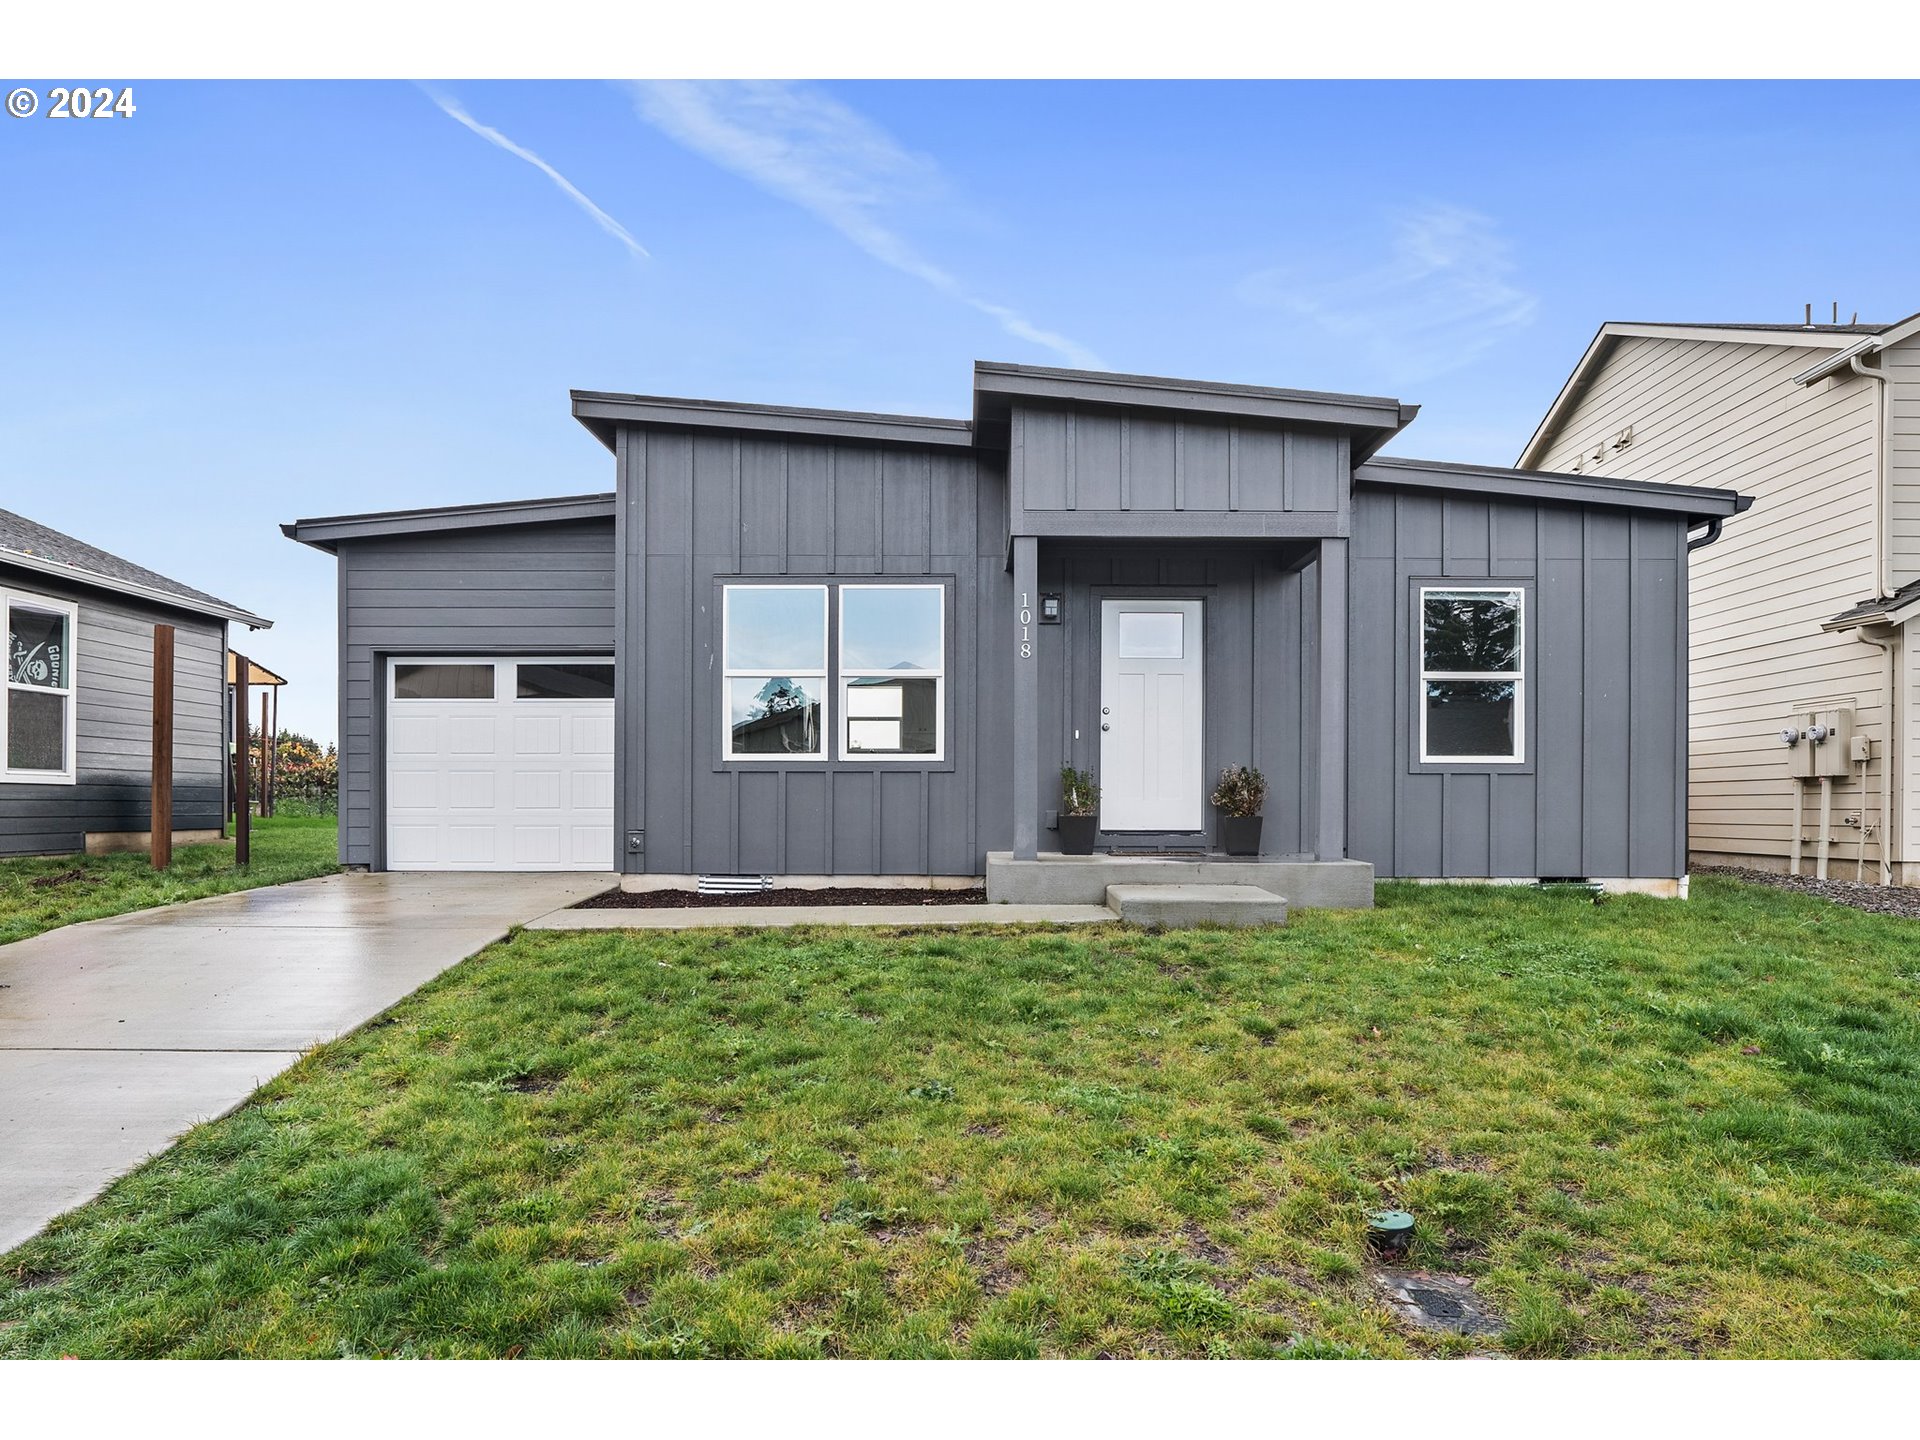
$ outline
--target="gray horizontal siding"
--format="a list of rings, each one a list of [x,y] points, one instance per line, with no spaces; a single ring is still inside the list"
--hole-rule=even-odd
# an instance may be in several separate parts
[[[1597,507],[1510,503],[1363,489],[1356,497],[1350,583],[1349,854],[1373,863],[1383,877],[1675,877],[1685,871],[1685,533],[1678,520]],[[1476,766],[1443,771],[1417,764],[1417,640],[1412,623],[1414,586],[1433,579],[1527,581],[1527,764],[1508,769]]]
[[[344,864],[383,864],[380,816],[382,699],[377,681],[385,656],[400,653],[467,653],[612,651],[614,640],[614,533],[611,521],[572,521],[342,542],[338,546],[340,615],[341,855]]]
[[[639,638],[640,675],[621,667],[618,828],[645,831],[644,853],[625,856],[628,867],[658,873],[981,874],[986,848],[1010,844],[1011,773],[996,758],[1010,754],[1011,582],[1005,570],[1004,481],[984,457],[931,449],[628,429],[622,438],[621,528],[629,575],[624,602],[626,633]],[[936,580],[949,587],[948,726],[945,758],[937,762],[722,762],[717,594],[726,577],[777,578],[785,575],[843,581],[877,576]]]
[[[175,626],[175,828],[218,829],[223,819],[225,626],[218,621],[0,566],[0,585],[26,593],[75,602],[80,607],[75,653],[76,784],[72,785],[0,784],[0,854],[68,853],[83,850],[87,833],[141,831],[150,828],[152,637],[156,622]]]

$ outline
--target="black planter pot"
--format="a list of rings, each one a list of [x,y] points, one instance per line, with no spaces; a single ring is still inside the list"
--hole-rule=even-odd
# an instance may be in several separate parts
[[[1218,837],[1221,848],[1229,855],[1242,856],[1255,856],[1259,854],[1263,817],[1258,815],[1250,816],[1238,816],[1220,815],[1218,819]]]
[[[1058,817],[1058,828],[1062,853],[1072,855],[1092,855],[1098,829],[1098,817],[1094,815],[1073,815],[1063,814]]]

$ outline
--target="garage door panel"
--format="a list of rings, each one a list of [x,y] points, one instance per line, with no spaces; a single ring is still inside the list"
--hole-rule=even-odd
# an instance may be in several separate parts
[[[448,772],[447,809],[458,811],[487,810],[494,808],[497,794],[496,778],[492,771],[459,770]]]
[[[514,716],[513,727],[514,753],[518,756],[548,756],[562,753],[562,728],[560,717],[551,714],[533,715],[522,714]],[[528,705],[544,703],[529,700]]]
[[[496,827],[489,825],[452,824],[447,827],[447,858],[452,864],[480,867],[490,866],[497,860],[497,840]]]
[[[446,717],[447,753],[464,756],[490,756],[498,753],[498,719],[492,714],[477,715],[462,713],[455,713]]]
[[[441,728],[437,718],[414,715],[399,714],[394,716],[388,728],[389,753],[393,756],[437,755],[442,741]]]
[[[387,752],[388,866],[398,869],[500,869],[611,870],[613,863],[613,705],[611,699],[516,692],[515,659],[458,664],[495,669],[493,697],[395,698],[388,674]],[[395,662],[408,666],[456,663],[430,659]]]
[[[520,811],[561,809],[561,774],[557,771],[522,771],[514,774],[514,808]]]
[[[441,776],[438,771],[410,768],[396,768],[391,772],[389,788],[389,804],[395,812],[436,811],[441,805]]]

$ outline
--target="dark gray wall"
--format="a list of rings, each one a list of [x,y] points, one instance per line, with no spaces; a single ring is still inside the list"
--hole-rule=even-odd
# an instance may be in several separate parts
[[[643,664],[638,704],[628,688],[621,693],[617,814],[626,869],[659,873],[979,874],[986,849],[1010,845],[1011,648],[1015,642],[1011,581],[1005,569],[1005,483],[991,456],[911,447],[706,434],[629,426],[620,435],[620,544],[628,560],[621,606],[625,636],[646,638],[643,649],[623,639],[623,683]],[[721,757],[719,587],[727,577],[845,580],[876,576],[937,579],[950,587],[946,757],[942,761],[725,763]],[[644,853],[627,852],[626,833],[644,829]]]
[[[340,668],[341,860],[348,865],[383,865],[381,728],[386,711],[378,680],[386,656],[397,654],[611,653],[614,642],[614,524],[583,521],[456,531],[382,539],[342,541],[338,549]]]
[[[152,631],[156,622],[175,626],[175,829],[218,829],[223,820],[225,625],[221,622],[0,564],[0,584],[25,593],[79,603],[75,653],[77,782],[73,785],[0,784],[0,854],[68,853],[83,850],[87,833],[138,832],[150,828]]]
[[[1362,486],[1355,493],[1350,581],[1349,854],[1373,863],[1382,877],[1674,877],[1685,869],[1685,525],[1682,516],[1595,506],[1493,501]],[[1527,764],[1508,767],[1464,767],[1443,772],[1417,764],[1414,591],[1420,579],[1512,579],[1527,582]]]
[[[1246,763],[1264,771],[1270,783],[1262,846],[1273,853],[1304,854],[1312,847],[1306,828],[1314,793],[1312,747],[1315,653],[1312,632],[1317,603],[1317,576],[1287,569],[1288,551],[1277,545],[1041,545],[1040,589],[1063,594],[1063,623],[1037,627],[1041,683],[1041,792],[1043,813],[1059,808],[1057,772],[1062,765],[1099,770],[1101,600],[1141,596],[1203,600],[1205,751],[1202,776],[1209,789],[1223,766]],[[1155,837],[1129,837],[1119,842],[1153,846]],[[1042,848],[1057,848],[1057,837],[1043,832]],[[1191,837],[1167,837],[1170,842],[1191,844]]]
[[[1106,536],[1147,539],[1325,535],[1346,533],[1349,495],[1348,439],[1345,434],[1111,409],[1017,406],[1012,411],[1010,457],[1014,533],[1048,536]]]

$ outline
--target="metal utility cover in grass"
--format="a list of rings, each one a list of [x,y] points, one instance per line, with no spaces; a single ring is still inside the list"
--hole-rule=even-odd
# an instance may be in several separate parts
[[[1504,1327],[1502,1320],[1494,1313],[1464,1280],[1420,1271],[1384,1270],[1372,1272],[1376,1284],[1385,1292],[1396,1314],[1417,1328],[1475,1336],[1498,1334]]]

